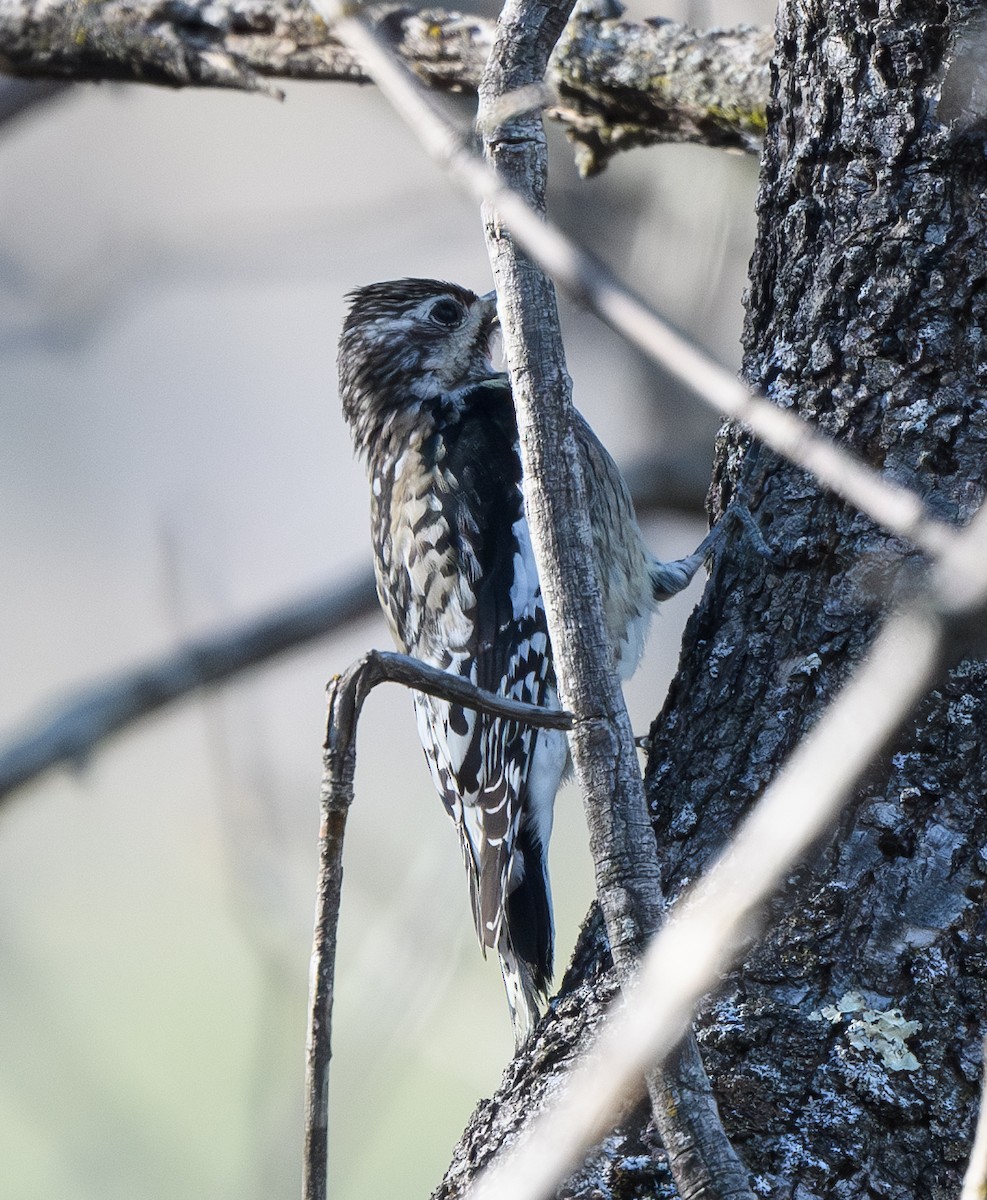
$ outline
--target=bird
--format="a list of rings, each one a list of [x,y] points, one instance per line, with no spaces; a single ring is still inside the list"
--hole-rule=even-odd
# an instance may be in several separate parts
[[[339,392],[344,416],[369,476],[375,573],[379,601],[398,650],[497,694],[538,706],[559,708],[558,687],[538,572],[525,513],[518,433],[509,376],[494,365],[492,349],[498,326],[496,296],[438,280],[407,278],[369,284],[351,291],[338,349]],[[418,731],[435,787],[459,834],[476,933],[484,954],[494,950],[499,960],[518,1049],[527,1040],[547,1002],[553,971],[554,933],[547,857],[555,797],[569,763],[567,736],[413,692]],[[594,563],[602,594],[605,619],[621,678],[629,678],[640,661],[650,617],[657,604],[686,587],[707,555],[709,539],[690,557],[664,563],[647,550],[629,492],[615,462],[580,414],[574,411],[574,425],[592,522]]]

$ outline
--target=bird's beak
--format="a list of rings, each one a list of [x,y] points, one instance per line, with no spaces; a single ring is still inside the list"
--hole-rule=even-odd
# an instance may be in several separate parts
[[[499,323],[499,316],[497,310],[497,295],[496,290],[492,290],[486,293],[477,298],[484,304],[489,313],[493,323]]]
[[[496,289],[477,297],[488,311],[487,326],[487,359],[494,371],[502,371],[506,369],[506,364],[497,307],[497,298]]]
[[[496,290],[492,290],[480,297],[488,309],[494,322],[499,323],[499,315],[497,305],[497,295]]]

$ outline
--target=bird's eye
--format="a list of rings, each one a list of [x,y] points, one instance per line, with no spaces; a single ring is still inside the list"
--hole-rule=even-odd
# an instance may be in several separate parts
[[[443,328],[453,329],[462,324],[465,315],[461,305],[449,298],[444,298],[435,302],[429,310],[428,317],[431,322]]]

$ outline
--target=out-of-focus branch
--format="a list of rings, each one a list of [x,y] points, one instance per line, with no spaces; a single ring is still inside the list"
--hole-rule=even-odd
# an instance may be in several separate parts
[[[79,80],[122,80],[176,87],[221,87],[278,94],[270,79],[307,79],[368,82],[367,73],[306,0],[217,0],[209,5],[178,0],[103,0],[98,4],[80,4],[72,0],[6,0],[0,8],[0,70],[23,76]],[[751,27],[700,32],[674,22],[636,22],[614,19],[621,11],[615,4],[607,19],[588,13],[576,17],[552,62],[547,81],[556,97],[549,114],[562,123],[576,146],[577,163],[584,174],[596,172],[620,149],[657,142],[691,142],[756,152],[765,128],[771,32]],[[475,91],[492,43],[494,23],[481,17],[434,9],[419,10],[380,3],[366,8],[366,17],[424,83],[441,90]]]
[[[356,58],[340,43],[314,7],[302,0],[221,0],[208,4],[170,0],[113,0],[81,5],[74,0],[7,0],[0,9],[0,70],[25,77],[141,82],[173,87],[213,87],[274,92],[267,79],[300,79],[362,83],[370,82]],[[492,41],[493,24],[482,18],[436,10],[423,10],[385,4],[368,7],[368,17],[395,46],[396,51],[431,86],[448,90],[475,89]]]
[[[196,639],[159,660],[85,687],[0,750],[0,801],[32,778],[60,763],[83,763],[96,746],[113,733],[198,688],[216,684],[355,621],[372,611],[376,603],[372,573],[368,571],[342,584],[277,609],[241,625]]]
[[[711,467],[711,452],[709,446],[695,439],[669,449],[643,454],[622,465],[622,473],[631,493],[638,517],[659,512],[665,512],[705,518],[705,505]]]
[[[568,713],[518,702],[481,690],[464,678],[435,668],[403,654],[370,651],[329,684],[323,779],[321,788],[320,859],[310,977],[309,1019],[306,1046],[306,1071],[303,1200],[327,1200],[328,1095],[335,957],[342,879],[342,856],[346,817],[353,800],[356,759],[355,739],[360,712],[367,696],[376,685],[389,681],[496,716],[505,717],[539,728],[570,729],[572,721]]]
[[[71,85],[60,80],[0,78],[0,127],[13,121],[18,117],[31,110],[47,104],[66,93]]]

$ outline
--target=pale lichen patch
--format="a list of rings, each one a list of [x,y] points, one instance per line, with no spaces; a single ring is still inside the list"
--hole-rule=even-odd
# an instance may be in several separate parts
[[[890,1071],[916,1071],[921,1064],[907,1046],[907,1040],[922,1028],[920,1022],[906,1020],[898,1008],[879,1010],[869,1007],[866,1000],[859,992],[851,991],[844,994],[835,1005],[828,1005],[810,1015],[810,1019],[818,1021],[826,1020],[835,1025],[850,1017],[844,1032],[848,1043],[858,1051],[874,1053]]]

